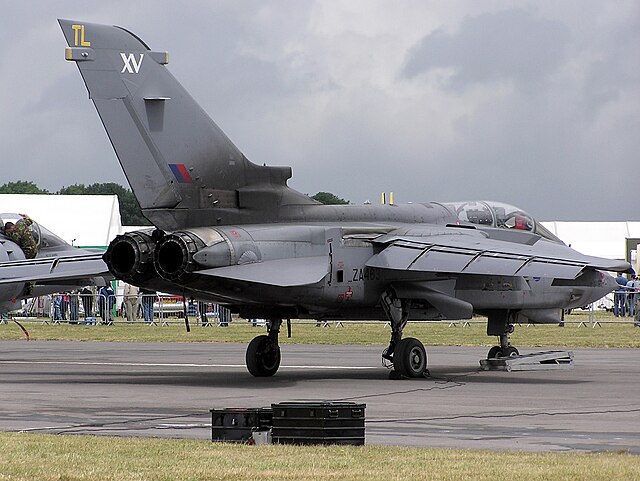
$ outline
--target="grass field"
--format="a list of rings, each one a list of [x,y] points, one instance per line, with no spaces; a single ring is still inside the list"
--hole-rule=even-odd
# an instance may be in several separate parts
[[[184,324],[174,320],[168,325],[146,325],[139,323],[130,324],[118,318],[113,326],[94,326],[59,324],[44,324],[40,321],[23,323],[33,340],[55,340],[149,342],[238,342],[247,343],[254,337],[264,331],[264,327],[253,327],[245,320],[234,320],[229,327],[202,327],[192,321],[191,332],[186,332]],[[601,324],[593,328],[587,311],[579,311],[567,317],[565,327],[561,328],[556,325],[518,325],[511,339],[513,344],[519,347],[564,347],[568,348],[595,347],[640,348],[640,328],[634,327],[631,320],[616,321],[612,314],[604,312],[596,312],[596,318]],[[329,324],[325,327],[316,327],[315,322],[294,321],[292,328],[292,339],[287,339],[285,325],[281,334],[281,343],[354,344],[387,345],[391,329],[383,322]],[[410,323],[405,330],[405,337],[417,337],[427,345],[492,346],[496,338],[486,336],[486,320],[477,317],[467,327],[460,323],[450,327],[448,322],[422,323]],[[25,339],[25,336],[15,323],[0,324],[0,340]]]
[[[491,480],[501,479],[534,481],[539,480],[573,481],[578,480],[640,480],[640,458],[626,453],[598,453],[586,454],[471,451],[370,446],[321,446],[299,447],[279,445],[256,446],[221,444],[204,441],[116,438],[83,436],[62,436],[8,433],[0,433],[0,480],[80,481],[113,480],[121,481],[158,480],[315,480],[365,481],[376,480]]]

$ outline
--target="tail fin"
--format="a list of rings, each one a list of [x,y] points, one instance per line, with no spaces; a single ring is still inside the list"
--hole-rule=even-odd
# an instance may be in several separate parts
[[[68,43],[65,56],[67,60],[76,62],[130,185],[145,215],[159,228],[171,230],[186,226],[236,223],[242,220],[251,222],[252,216],[263,221],[275,216],[280,205],[315,203],[307,197],[287,187],[286,182],[291,176],[291,168],[258,166],[247,159],[199,106],[167,69],[168,56],[167,52],[154,52],[136,35],[120,27],[65,20],[58,20]]]

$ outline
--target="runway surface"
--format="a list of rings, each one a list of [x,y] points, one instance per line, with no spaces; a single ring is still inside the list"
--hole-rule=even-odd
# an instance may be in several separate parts
[[[245,345],[225,343],[117,343],[34,341],[1,341],[0,346],[0,430],[111,435],[210,439],[210,408],[269,406],[273,401],[336,400],[366,403],[366,444],[539,451],[587,451],[626,450],[640,455],[640,352],[629,349],[574,349],[575,368],[555,371],[479,372],[479,360],[486,355],[486,349],[463,347],[428,347],[430,378],[415,380],[388,380],[388,370],[380,365],[381,346],[284,345],[282,366],[274,378],[258,379],[248,374],[244,365]]]

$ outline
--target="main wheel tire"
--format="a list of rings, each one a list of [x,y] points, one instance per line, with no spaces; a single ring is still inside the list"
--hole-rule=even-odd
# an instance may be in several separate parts
[[[249,372],[256,377],[268,377],[274,375],[277,371],[279,367],[281,358],[280,346],[272,340],[268,335],[261,335],[254,338],[248,345],[246,353],[246,365]]]
[[[502,351],[500,346],[493,346],[489,351],[487,357],[487,359],[494,359],[498,357],[502,357]]]
[[[423,344],[418,339],[412,338],[406,338],[399,341],[396,346],[393,356],[393,364],[395,370],[405,377],[414,378],[422,377],[426,371],[427,363],[427,354]]]
[[[519,355],[519,353],[518,349],[512,346],[508,346],[503,353],[503,356],[506,357],[515,357]]]

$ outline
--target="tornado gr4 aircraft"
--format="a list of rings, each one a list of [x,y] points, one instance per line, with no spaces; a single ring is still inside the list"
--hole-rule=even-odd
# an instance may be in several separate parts
[[[143,211],[156,228],[117,236],[104,256],[112,275],[138,286],[179,293],[224,304],[244,318],[267,318],[268,334],[253,338],[246,352],[247,369],[255,376],[273,376],[281,363],[278,335],[283,319],[299,318],[333,320],[372,319],[391,322],[391,341],[383,355],[402,376],[419,377],[425,372],[427,357],[423,344],[418,339],[401,337],[407,320],[469,319],[475,312],[488,317],[487,334],[499,337],[501,343],[490,350],[489,357],[517,354],[508,337],[517,322],[558,323],[563,309],[582,306],[600,298],[615,287],[614,279],[603,271],[630,269],[629,264],[582,255],[564,244],[522,210],[500,203],[478,202],[324,206],[287,186],[291,168],[258,165],[249,161],[204,112],[167,69],[168,53],[151,50],[139,37],[123,28],[59,19],[67,44],[66,59],[76,63],[120,162]]]
[[[37,247],[37,256],[32,259],[26,259],[22,249],[9,237],[0,231],[0,314],[20,308],[22,299],[70,290],[87,285],[104,285],[105,278],[112,278],[102,257],[103,253],[73,247],[41,225],[34,221],[29,228]],[[0,214],[0,222],[3,227],[7,221],[16,223],[23,217],[19,214]]]

